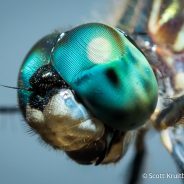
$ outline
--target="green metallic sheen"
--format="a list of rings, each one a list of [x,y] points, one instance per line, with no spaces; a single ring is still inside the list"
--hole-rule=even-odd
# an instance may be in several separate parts
[[[57,44],[52,54],[52,64],[56,70],[61,76],[71,87],[82,100],[85,105],[90,111],[93,114],[102,121],[111,127],[125,131],[131,129],[133,129],[145,123],[145,122],[153,112],[157,103],[158,91],[158,87],[156,79],[151,67],[143,54],[126,38],[124,34],[117,30],[106,25],[98,23],[92,23],[88,24],[85,24],[68,31]]]
[[[58,39],[58,33],[53,33],[55,34],[51,34],[44,37],[35,44],[24,59],[23,63],[19,72],[18,83],[18,87],[23,90],[18,90],[19,103],[22,108],[23,109],[24,109],[29,100],[30,96],[33,93],[23,89],[29,89],[31,86],[29,81],[33,74],[42,66],[50,63],[51,55],[51,51],[55,45]]]

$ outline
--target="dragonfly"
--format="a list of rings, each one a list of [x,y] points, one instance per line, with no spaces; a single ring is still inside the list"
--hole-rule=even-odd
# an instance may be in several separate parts
[[[131,1],[123,2],[124,6],[121,11],[120,15],[113,22],[113,24],[121,29],[126,31],[142,50],[157,73],[157,76],[160,89],[159,94],[159,103],[154,114],[149,121],[149,125],[138,130],[136,142],[137,155],[143,155],[144,149],[144,137],[149,128],[151,123],[158,131],[160,131],[163,143],[182,170],[183,160],[182,154],[183,146],[182,134],[183,130],[182,124],[183,108],[183,78],[183,46],[178,42],[182,39],[183,25],[183,5],[182,1],[163,1],[153,0],[151,4],[150,1]],[[18,112],[18,109],[13,107],[8,109],[3,107],[0,109],[2,113],[11,112],[11,113]],[[172,29],[172,25],[178,26],[174,31]],[[138,162],[141,160],[142,156],[139,156]],[[136,7],[135,11],[132,10]],[[171,39],[171,34],[173,35]]]

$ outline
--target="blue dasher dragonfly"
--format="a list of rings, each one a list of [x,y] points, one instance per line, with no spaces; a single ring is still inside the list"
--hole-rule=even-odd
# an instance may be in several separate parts
[[[146,30],[144,22],[144,21],[148,19],[145,19],[146,15],[143,16],[139,24],[137,20],[129,21],[130,25],[127,24],[127,20],[131,19],[131,13],[130,13],[132,8],[137,7],[135,12],[134,13],[136,14],[132,14],[132,17],[140,17],[138,16],[144,7],[143,5],[146,1],[134,1],[130,2],[123,2],[124,5],[124,9],[123,6],[120,12],[117,11],[117,19],[113,22],[114,26],[117,25],[124,30],[128,31],[132,36],[138,44],[148,55],[148,57],[152,57],[153,57],[153,63],[150,63],[157,69],[158,68],[162,71],[162,67],[160,67],[160,63],[158,62],[154,63],[156,61],[155,57],[160,57],[159,61],[164,59],[164,63],[169,58],[177,56],[181,58],[181,56],[177,54],[177,55],[170,52],[171,48],[164,48],[163,50],[163,46],[167,45],[164,43],[162,39],[160,44],[160,40],[156,40],[158,31],[157,30],[152,32],[150,30],[149,32],[151,36],[154,41],[153,44],[150,40],[150,35],[149,37],[147,32],[145,35],[145,30]],[[172,76],[174,76],[179,73],[179,79],[177,75],[176,79],[172,79],[171,85],[169,80],[169,83],[165,76],[164,75],[164,80],[159,80],[164,83],[160,85],[165,89],[162,90],[168,90],[169,88],[169,94],[165,93],[166,95],[165,99],[169,98],[171,97],[170,92],[173,96],[172,92],[173,94],[176,91],[180,91],[182,86],[180,83],[182,80],[182,72],[179,72],[182,67],[182,63],[179,61],[180,62],[175,62],[180,64],[179,70],[175,69],[173,65],[168,65],[168,63],[165,64],[163,70],[165,69],[166,70],[170,72],[169,67],[170,67],[175,70],[168,74],[170,80]],[[167,143],[164,139],[167,134],[168,139],[172,137],[171,141],[176,137],[174,132],[169,130],[164,131],[163,138],[164,144],[165,142],[166,146],[168,149],[168,144],[166,144]],[[162,120],[165,115],[166,114],[161,114],[158,119],[158,120],[155,125],[158,129],[162,129],[165,124],[164,125],[165,121],[163,124],[158,123],[158,121]],[[164,8],[166,9],[170,7],[174,7],[173,9],[175,10],[177,6],[175,5],[180,3],[180,1],[172,1],[172,3],[167,5],[167,3],[166,3]],[[157,22],[154,22],[154,17],[153,20],[149,23],[155,26],[159,26],[162,27],[162,25],[157,25]],[[174,154],[174,158],[178,156],[177,152],[172,152],[175,150],[173,149],[169,150]],[[178,99],[173,101],[177,103],[178,105],[177,101],[182,102],[182,98],[178,98]],[[155,2],[154,6],[159,6],[159,1],[153,1]],[[166,109],[166,113],[173,115],[170,113],[168,113],[170,109]],[[170,143],[177,146],[177,148],[181,148],[176,144]],[[129,13],[127,13],[128,9],[126,8],[125,7],[129,7]],[[165,85],[170,85],[167,89]],[[125,15],[130,15],[130,17],[126,17]],[[12,109],[12,112],[16,110],[17,109]],[[149,54],[153,52],[153,56]],[[160,72],[162,73],[160,74],[165,74],[165,72]],[[169,57],[165,54],[169,54],[170,57]],[[177,81],[179,80],[179,82],[174,82],[172,81]],[[155,122],[153,116],[152,121],[154,121]],[[135,25],[139,26],[135,28]],[[173,84],[177,86],[173,87]],[[174,88],[174,92],[172,90],[172,88]],[[181,131],[182,129],[183,128],[178,129]],[[157,15],[152,15],[153,17]],[[159,126],[157,125],[163,125],[163,126]],[[147,10],[147,6],[145,9]],[[121,20],[121,16],[123,17]],[[165,13],[164,10],[163,13]],[[120,22],[120,24],[117,23]],[[177,12],[179,11],[178,9]],[[182,13],[181,16],[182,18]],[[168,57],[167,59],[165,58]],[[170,91],[171,88],[171,93]]]

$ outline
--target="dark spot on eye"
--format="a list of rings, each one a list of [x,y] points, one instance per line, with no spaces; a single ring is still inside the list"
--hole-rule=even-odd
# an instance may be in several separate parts
[[[112,69],[108,69],[106,72],[106,75],[109,80],[110,80],[112,84],[117,86],[119,83],[120,82],[118,77],[115,71],[113,70],[115,69],[110,68]]]

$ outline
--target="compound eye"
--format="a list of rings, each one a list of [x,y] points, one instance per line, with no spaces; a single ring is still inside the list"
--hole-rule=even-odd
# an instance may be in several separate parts
[[[19,86],[22,87],[26,88],[31,87],[29,81],[30,79],[37,70],[41,67],[50,63],[50,61],[51,51],[56,43],[58,38],[58,34],[52,34],[47,36],[46,36],[40,40],[34,45],[25,58],[20,70],[19,75]]]
[[[143,54],[133,41],[126,35],[116,29],[100,23],[90,23],[75,28],[66,33],[58,42],[52,54],[52,65],[59,74],[81,99],[83,103],[93,115],[106,124],[116,129],[124,130],[124,131],[136,128],[145,122],[153,112],[157,102],[157,93],[158,89],[156,79],[151,67]]]
[[[51,55],[51,51],[56,43],[58,39],[58,35],[57,33],[55,34],[51,34],[46,36],[40,40],[34,45],[25,58],[19,72],[18,83],[18,87],[21,89],[27,89],[32,88],[31,79],[40,68],[50,63]],[[18,93],[19,99],[19,103],[21,108],[25,113],[26,104],[28,103],[30,96],[31,95],[29,91],[23,90],[19,90]]]
[[[67,83],[71,84],[79,73],[87,70],[98,65],[102,65],[105,64],[110,63],[122,57],[124,53],[124,45],[123,40],[118,32],[114,29],[108,26],[102,24],[94,23],[89,24],[85,24],[75,28],[65,33],[56,46],[53,52],[52,64],[59,74],[65,79]]]

